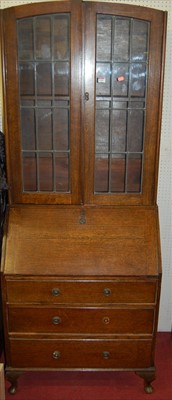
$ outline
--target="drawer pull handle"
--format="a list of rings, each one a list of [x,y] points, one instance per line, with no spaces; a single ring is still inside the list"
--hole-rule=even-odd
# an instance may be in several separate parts
[[[54,325],[57,325],[61,323],[61,318],[57,316],[56,316],[52,318],[52,321]]]
[[[61,353],[58,351],[54,351],[52,355],[54,359],[59,359],[61,357]]]
[[[107,325],[108,323],[109,325],[110,319],[109,317],[103,317],[103,320],[102,318],[103,323]]]
[[[61,293],[59,288],[53,288],[52,291],[52,295],[55,296],[59,296]]]
[[[105,360],[110,358],[110,353],[108,351],[104,351],[102,354],[102,355]]]
[[[107,288],[104,288],[103,293],[105,296],[110,296],[111,294],[111,289]]]

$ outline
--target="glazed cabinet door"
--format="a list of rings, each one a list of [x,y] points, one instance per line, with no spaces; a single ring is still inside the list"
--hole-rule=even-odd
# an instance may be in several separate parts
[[[10,191],[11,203],[57,203],[67,204],[80,202],[80,112],[81,70],[80,66],[81,42],[81,6],[78,2],[74,3],[66,1],[22,6],[4,10],[3,18],[6,80],[5,84],[7,125],[8,129],[8,176]]]
[[[3,11],[5,94],[8,175],[11,203],[85,204],[100,204],[153,205],[156,198],[158,159],[162,104],[161,100],[163,76],[166,12],[135,6],[74,0],[72,1],[39,3],[14,7]]]
[[[84,72],[85,80],[85,111],[84,118],[85,140],[85,202],[100,204],[153,204],[156,197],[157,163],[158,158],[161,105],[159,100],[162,88],[164,51],[163,46],[166,14],[162,12],[139,7],[131,7],[126,5],[98,3],[85,3],[85,68]]]

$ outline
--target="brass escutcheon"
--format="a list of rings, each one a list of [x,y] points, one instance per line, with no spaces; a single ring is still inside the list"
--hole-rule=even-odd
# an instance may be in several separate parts
[[[83,209],[81,209],[79,222],[81,225],[86,224],[86,219],[85,210]]]

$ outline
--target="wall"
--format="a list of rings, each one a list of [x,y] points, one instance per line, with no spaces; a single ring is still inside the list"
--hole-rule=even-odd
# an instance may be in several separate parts
[[[163,272],[162,291],[161,298],[159,322],[159,331],[170,331],[172,324],[172,220],[171,216],[172,210],[172,66],[172,0],[119,0],[115,3],[120,3],[133,4],[142,6],[155,8],[168,11],[167,47],[166,56],[165,79],[163,108],[162,129],[161,138],[160,159],[159,174],[158,197],[158,201],[160,217],[161,237]],[[0,0],[0,7],[1,9],[17,5],[40,2],[40,0]],[[0,129],[2,129],[2,96],[0,96]],[[55,0],[47,0],[51,2]]]

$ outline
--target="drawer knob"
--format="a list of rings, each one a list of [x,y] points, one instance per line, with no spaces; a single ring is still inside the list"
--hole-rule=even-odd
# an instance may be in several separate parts
[[[54,351],[52,355],[54,359],[59,359],[61,357],[61,353],[58,351]]]
[[[54,325],[57,325],[61,323],[61,318],[57,316],[56,316],[52,318],[52,321]]]
[[[102,322],[103,320],[103,323],[107,325],[108,323],[109,325],[110,319],[110,318],[106,316],[107,317],[103,317]]]
[[[102,354],[103,358],[105,359],[109,359],[110,357],[110,353],[108,351],[104,351]]]
[[[61,293],[59,288],[53,288],[52,291],[52,295],[55,296],[59,296]]]
[[[103,293],[105,296],[110,296],[111,294],[111,289],[107,288],[104,288]]]

